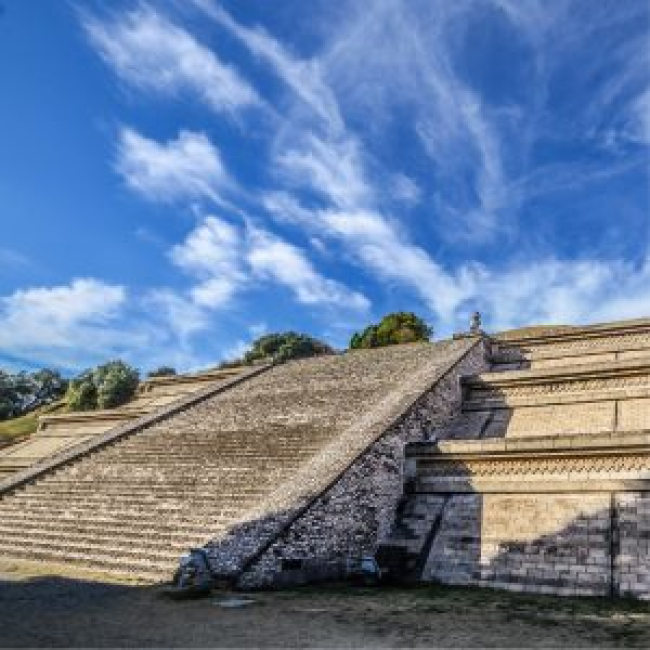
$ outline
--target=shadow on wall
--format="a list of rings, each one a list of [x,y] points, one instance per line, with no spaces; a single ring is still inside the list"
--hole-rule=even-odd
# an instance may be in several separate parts
[[[492,354],[491,372],[507,371],[512,370],[524,370],[529,369],[533,366],[529,357],[530,351],[524,347],[507,344],[507,342],[500,347]]]
[[[571,448],[561,449],[553,447],[538,454],[524,450],[501,457],[486,455],[470,458],[449,454],[449,448],[439,448],[440,455],[425,455],[418,460],[418,469],[410,488],[411,510],[421,512],[438,511],[421,537],[423,541],[418,556],[410,564],[417,579],[460,585],[471,584],[521,591],[567,595],[627,596],[650,599],[650,494],[643,483],[650,467],[650,461],[640,452],[596,457]],[[438,441],[455,440],[499,439],[505,437],[513,412],[506,404],[505,395],[493,387],[477,400],[482,385],[476,383],[472,395],[465,395],[468,408],[448,436],[441,430]],[[614,478],[638,473],[640,480]]]
[[[467,472],[466,493],[445,494],[437,534],[423,550],[421,580],[460,585],[467,584],[496,587],[519,591],[566,595],[629,596],[650,599],[650,492],[625,491],[624,484],[618,492],[546,493],[473,493],[471,471]]]

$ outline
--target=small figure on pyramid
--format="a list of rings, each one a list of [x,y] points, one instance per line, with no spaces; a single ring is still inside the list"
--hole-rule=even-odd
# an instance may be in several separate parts
[[[470,333],[475,334],[479,334],[481,331],[481,316],[479,311],[475,311],[472,315],[470,323]]]

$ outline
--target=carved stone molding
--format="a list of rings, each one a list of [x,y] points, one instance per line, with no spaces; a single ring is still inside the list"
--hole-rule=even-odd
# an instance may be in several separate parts
[[[617,475],[624,473],[644,473],[637,478],[650,478],[650,450],[647,452],[635,454],[585,456],[546,456],[486,458],[450,459],[435,459],[429,458],[418,462],[418,474],[430,477],[489,477],[539,475],[549,476],[558,475],[562,476],[580,474],[603,473]]]

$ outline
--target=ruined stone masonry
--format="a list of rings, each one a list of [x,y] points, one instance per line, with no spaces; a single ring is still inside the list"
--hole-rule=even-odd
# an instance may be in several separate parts
[[[206,546],[213,571],[241,587],[278,586],[338,576],[347,558],[373,552],[394,579],[480,585],[556,594],[627,595],[650,599],[650,319],[583,327],[530,328],[487,337],[477,324],[469,334],[433,344],[413,344],[327,356],[211,377],[179,396],[173,389],[154,386],[123,412],[49,420],[35,438],[59,430],[70,441],[0,483],[0,553],[7,557],[63,562],[153,581],[169,578],[181,553],[194,546]]]
[[[522,591],[578,595],[624,595],[650,599],[650,321],[644,320],[521,335],[496,336],[492,345],[492,371],[465,379],[462,413],[451,425],[430,431],[429,440],[407,446],[408,504],[383,551],[390,558],[401,557],[401,567],[415,579],[455,584],[476,584]],[[416,527],[427,515],[430,521],[424,526]]]

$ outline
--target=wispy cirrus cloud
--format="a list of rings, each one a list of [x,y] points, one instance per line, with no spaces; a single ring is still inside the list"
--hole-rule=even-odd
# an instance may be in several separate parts
[[[171,257],[176,265],[200,281],[190,291],[194,304],[211,309],[224,307],[240,292],[258,286],[260,282],[271,282],[289,289],[301,304],[335,307],[346,310],[366,310],[370,302],[361,294],[349,289],[342,284],[327,278],[318,273],[301,249],[260,228],[250,225],[240,228],[210,215],[201,221],[184,242],[172,248]]]
[[[565,260],[550,256],[530,263],[519,261],[497,271],[482,267],[476,269],[476,304],[480,305],[489,316],[488,327],[493,330],[511,328],[527,323],[550,324],[577,324],[639,317],[650,313],[650,257],[638,264],[613,260],[601,260],[590,258]]]
[[[152,200],[216,202],[228,218],[204,217],[170,253],[170,260],[192,283],[187,290],[160,289],[150,296],[181,339],[188,341],[241,296],[267,285],[287,290],[297,305],[364,311],[370,308],[369,296],[320,273],[310,252],[291,242],[308,240],[324,261],[340,253],[341,268],[348,272],[350,263],[363,272],[364,288],[374,281],[373,293],[385,292],[425,306],[443,335],[462,325],[468,312],[480,306],[491,329],[529,322],[576,322],[636,315],[648,309],[649,263],[641,261],[644,233],[637,233],[636,258],[623,261],[620,250],[601,260],[595,250],[553,251],[553,236],[563,237],[562,224],[552,224],[554,215],[537,207],[539,203],[609,182],[641,166],[641,154],[629,155],[628,144],[648,145],[647,61],[640,54],[640,30],[623,40],[616,30],[640,16],[629,4],[609,20],[610,11],[586,2],[528,2],[525,8],[510,0],[379,2],[347,5],[335,25],[319,25],[319,47],[300,48],[300,38],[283,39],[255,22],[250,26],[212,0],[194,0],[193,6],[211,19],[217,45],[220,34],[242,46],[250,56],[237,60],[237,70],[180,26],[147,5],[108,20],[86,19],[83,25],[96,49],[122,79],[143,92],[169,96],[187,93],[220,114],[237,115],[255,131],[255,157],[266,169],[257,175],[245,164],[225,170],[219,148],[200,132],[180,130],[178,138],[157,143],[128,128],[121,131],[116,168],[133,191]],[[283,108],[272,125],[255,121],[256,112],[241,109],[271,104],[270,92]],[[612,57],[606,75],[587,43],[603,38]],[[255,88],[243,75],[253,60]],[[589,155],[574,156],[573,150],[585,146]],[[566,90],[585,84],[580,96]],[[603,150],[617,155],[603,163]],[[548,119],[553,110],[561,119]]]
[[[251,85],[242,78],[232,65],[228,65],[219,59],[215,52],[203,45],[185,29],[173,23],[150,5],[142,5],[132,11],[104,18],[85,12],[81,14],[82,24],[90,41],[107,65],[124,81],[140,90],[173,97],[186,93],[201,100],[215,112],[233,114],[247,107],[261,104],[261,99]]]
[[[217,149],[203,133],[181,131],[177,138],[163,143],[147,138],[131,128],[123,127],[119,133],[116,156],[115,167],[130,189],[148,199],[160,201],[173,201],[181,199],[209,199],[216,202],[221,202],[220,191],[232,185]]]
[[[308,209],[285,191],[267,193],[264,199],[266,207],[277,220],[291,220],[316,236],[327,236],[343,243],[353,259],[373,273],[410,287],[423,299],[434,313],[447,314],[457,308],[469,295],[466,273],[462,271],[457,277],[446,272],[423,248],[413,245],[404,229],[392,218],[376,207],[384,190],[376,187],[368,175],[363,151],[356,136],[343,125],[335,91],[324,81],[331,78],[335,86],[362,52],[345,52],[347,41],[353,41],[349,32],[318,59],[307,61],[298,59],[268,34],[239,24],[216,4],[202,0],[199,5],[216,21],[238,37],[255,55],[263,57],[295,92],[296,100],[303,112],[311,110],[311,123],[308,115],[299,120],[291,120],[284,124],[273,144],[271,154],[280,179],[296,192],[308,191],[318,196],[325,205],[316,209]],[[466,131],[475,136],[486,159],[484,178],[484,196],[494,203],[502,199],[495,188],[501,182],[496,149],[474,106],[470,106],[468,99]],[[350,31],[367,29],[370,21],[386,20],[389,15],[375,16],[382,11],[374,4],[370,15],[355,23]],[[444,100],[449,89],[447,85],[438,92],[438,101]],[[408,197],[413,200],[416,184],[411,180]],[[386,78],[395,78],[396,70],[384,71]],[[371,63],[374,59],[366,51],[361,58]],[[329,107],[325,116],[320,108],[324,106]],[[363,43],[369,45],[365,33]],[[382,37],[382,52],[386,42]]]
[[[359,292],[351,290],[342,284],[319,274],[303,252],[298,248],[263,230],[253,227],[249,233],[249,249],[247,255],[247,261],[255,275],[262,278],[267,278],[287,287],[294,292],[298,302],[307,305],[328,305],[347,310],[368,310],[371,302]]]
[[[178,267],[200,279],[200,283],[192,288],[191,297],[196,305],[213,309],[228,304],[235,294],[257,281],[270,280],[291,289],[299,303],[314,305],[338,305],[353,309],[367,309],[369,303],[364,296],[322,276],[298,247],[262,229],[247,224],[242,228],[210,216],[188,235],[184,242],[173,247],[169,256]],[[131,129],[123,128],[120,134],[116,167],[131,189],[149,199],[163,201],[203,198],[218,204],[225,203],[218,192],[234,186],[224,168],[218,151],[204,134],[182,131],[177,139],[163,143],[148,139]],[[347,192],[344,177],[338,186],[341,192]],[[334,174],[337,161],[331,160],[329,174]],[[328,187],[335,181],[328,179]]]
[[[287,47],[260,28],[251,28],[238,23],[217,3],[210,0],[192,0],[193,4],[242,42],[252,54],[269,65],[277,75],[295,94],[302,104],[309,108],[330,131],[338,134],[343,128],[343,122],[335,96],[324,80],[319,59],[302,59],[291,53]]]

